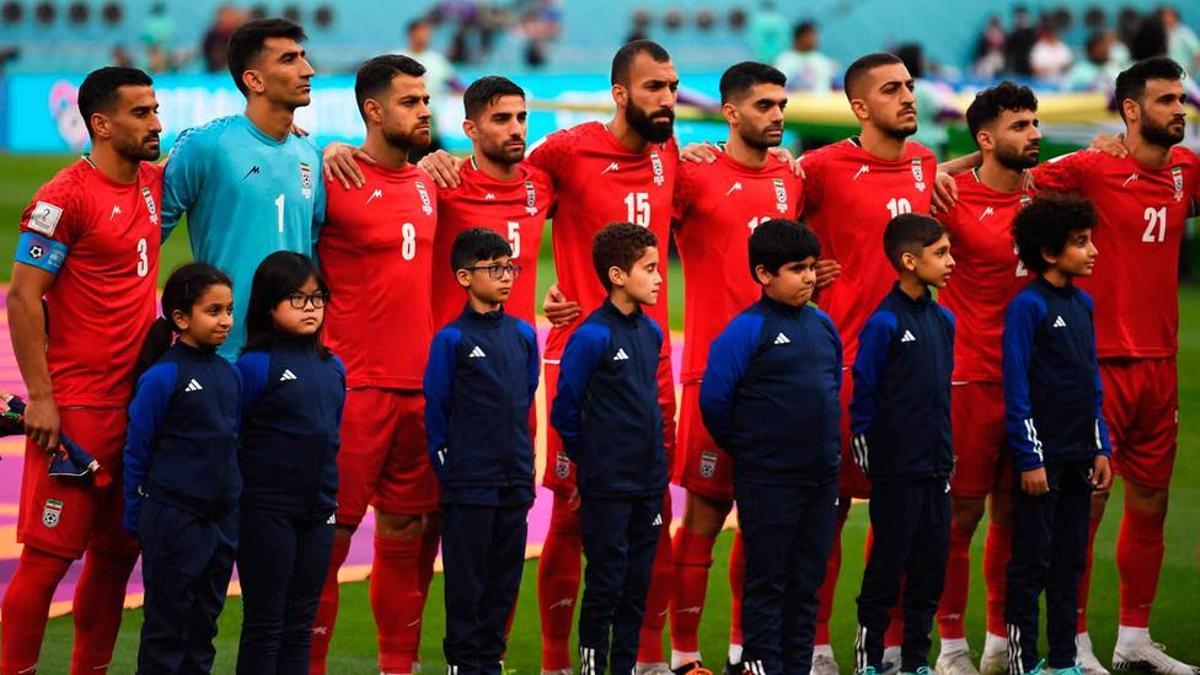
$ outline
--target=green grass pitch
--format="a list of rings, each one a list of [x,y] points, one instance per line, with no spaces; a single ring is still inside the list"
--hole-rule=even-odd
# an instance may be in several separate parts
[[[1200,527],[1200,426],[1193,415],[1200,411],[1200,287],[1184,286],[1180,297],[1182,321],[1179,357],[1181,418],[1179,452],[1167,525],[1166,557],[1151,625],[1154,637],[1168,646],[1172,654],[1190,663],[1200,663]],[[1103,662],[1108,662],[1115,639],[1118,588],[1114,554],[1121,493],[1119,485],[1110,502],[1109,513],[1097,537],[1095,570],[1089,616],[1095,649]],[[367,583],[343,585],[341,611],[330,659],[331,674],[376,674],[374,625],[368,602]],[[846,528],[844,562],[837,593],[832,628],[835,651],[845,671],[851,662],[856,597],[863,566],[863,543],[867,527],[866,509],[856,504]],[[63,157],[0,157],[0,219],[10,224],[0,230],[0,247],[9,255],[14,248],[17,219],[36,187],[71,159]],[[726,648],[729,601],[726,560],[731,537],[726,533],[718,542],[701,633],[702,650],[713,667],[722,665]],[[536,560],[527,563],[508,659],[509,669],[519,674],[539,672],[539,622],[536,603]],[[443,672],[440,640],[443,629],[441,578],[435,578],[425,616],[422,660],[426,672]],[[981,564],[983,533],[981,527],[972,550],[972,582],[967,622],[969,639],[977,655],[982,646],[984,597]],[[55,674],[68,672],[72,621],[67,617],[50,622],[40,672]],[[231,597],[221,620],[215,673],[232,673],[236,655],[241,600]],[[112,672],[133,672],[142,613],[129,610],[123,622]],[[176,232],[163,249],[161,278],[189,256],[184,232]],[[672,265],[672,326],[680,327],[682,287],[678,265]],[[553,275],[547,236],[539,259],[540,285],[548,284]],[[7,278],[8,266],[4,265],[0,277]]]

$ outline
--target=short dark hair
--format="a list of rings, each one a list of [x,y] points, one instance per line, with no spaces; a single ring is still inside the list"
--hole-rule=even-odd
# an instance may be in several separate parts
[[[97,69],[88,74],[79,88],[77,98],[78,109],[90,136],[94,135],[90,118],[95,112],[107,112],[117,102],[119,89],[124,86],[153,86],[152,78],[140,69],[126,67],[110,66]]]
[[[451,248],[450,263],[452,270],[467,269],[482,261],[491,260],[504,256],[512,257],[512,249],[510,243],[503,236],[489,229],[476,227],[460,232],[455,238]]]
[[[637,39],[629,42],[619,48],[612,60],[611,73],[611,84],[629,85],[629,71],[634,60],[637,55],[643,53],[648,54],[656,63],[665,63],[670,61],[670,56],[666,49],[657,43],[647,39]]]
[[[286,38],[300,43],[309,38],[300,25],[281,18],[247,21],[229,36],[229,46],[226,52],[226,58],[229,62],[229,74],[233,76],[233,82],[244,97],[251,92],[242,81],[242,76],[250,67],[250,63],[262,53],[263,47],[269,38]]]
[[[468,119],[477,120],[478,116],[500,97],[507,96],[519,96],[524,100],[526,96],[524,90],[510,79],[500,76],[493,75],[479,78],[469,85],[463,95],[463,99],[465,115]]]
[[[795,24],[793,31],[793,41],[805,33],[815,31],[817,27],[816,23],[811,20],[805,20]]]
[[[397,54],[384,54],[367,60],[358,68],[354,87],[357,104],[361,115],[365,116],[364,102],[391,86],[392,79],[401,74],[416,77],[424,76],[426,70],[424,66],[410,57]]]
[[[1177,62],[1165,56],[1158,56],[1139,61],[1120,73],[1116,79],[1114,98],[1119,112],[1124,120],[1123,102],[1127,99],[1140,103],[1145,91],[1147,81],[1152,79],[1175,80],[1182,80],[1185,75],[1183,70]]]
[[[937,242],[948,231],[939,221],[927,215],[908,213],[895,216],[886,226],[883,241],[885,255],[896,270],[902,270],[902,255],[907,252],[919,256],[924,248]]]
[[[753,86],[760,84],[774,84],[782,87],[786,85],[787,78],[782,72],[770,65],[764,63],[749,61],[743,61],[732,66],[725,70],[720,80],[719,87],[722,103],[745,96]]]
[[[999,118],[1003,111],[1029,110],[1037,112],[1038,102],[1035,93],[1028,87],[1007,80],[978,92],[966,112],[966,120],[973,140],[981,128]]]
[[[314,279],[321,293],[329,294],[328,285],[314,261],[306,255],[289,251],[276,251],[265,258],[256,269],[246,312],[246,341],[241,351],[267,351],[284,336],[275,326],[272,310],[281,302],[305,285],[310,278]],[[322,358],[328,358],[333,354],[322,342],[321,336],[324,328],[323,323],[314,334],[300,339],[310,344]]]
[[[1034,199],[1013,219],[1013,234],[1020,260],[1029,269],[1040,275],[1049,268],[1049,264],[1043,257],[1044,250],[1055,256],[1063,251],[1072,232],[1096,227],[1097,217],[1094,209],[1090,202],[1076,195],[1057,193],[1042,193]]]
[[[411,34],[413,31],[422,26],[431,26],[431,22],[425,17],[420,17],[409,21],[406,25],[406,34]]]
[[[601,282],[607,291],[612,291],[612,285],[607,271],[614,266],[626,272],[631,272],[634,264],[644,255],[645,249],[658,246],[657,236],[650,229],[626,222],[616,222],[606,226],[594,237],[592,255],[595,270]]]
[[[877,52],[862,56],[852,63],[845,72],[843,85],[845,93],[848,99],[853,100],[853,90],[861,80],[869,71],[882,66],[896,64],[903,64],[902,58],[889,52]]]
[[[772,219],[759,224],[750,236],[748,244],[750,276],[756,283],[760,283],[755,270],[760,265],[771,274],[777,274],[784,265],[805,260],[810,257],[820,258],[820,243],[814,232],[804,225],[788,219]]]

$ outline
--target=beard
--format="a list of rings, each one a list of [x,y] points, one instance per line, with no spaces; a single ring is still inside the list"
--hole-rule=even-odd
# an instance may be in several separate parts
[[[1172,132],[1167,125],[1159,125],[1144,117],[1141,129],[1141,133],[1144,138],[1151,143],[1165,148],[1169,148],[1180,143],[1184,139],[1185,133],[1185,128],[1181,128],[1178,133]]]
[[[673,134],[674,111],[663,111],[648,115],[642,110],[631,103],[626,109],[625,114],[626,122],[646,141],[654,143],[662,143],[670,139]],[[667,118],[669,123],[663,124],[657,123],[653,120]]]
[[[524,159],[526,150],[524,141],[519,149],[511,148],[507,144],[516,139],[507,139],[503,142],[494,144],[480,144],[480,152],[488,159],[499,164],[512,165],[518,163]]]
[[[907,123],[881,127],[884,134],[893,139],[898,140],[905,140],[915,134],[918,130],[918,126],[915,120],[910,124]]]
[[[137,142],[127,141],[113,144],[118,154],[125,158],[137,161],[155,161],[160,157],[161,153],[160,145],[151,141],[158,141],[159,137],[157,134],[144,137]]]
[[[768,136],[768,132],[780,129],[776,127],[768,127],[754,132],[750,130],[739,130],[738,132],[741,139],[746,145],[757,150],[768,150],[782,145],[782,135],[777,138]]]
[[[430,131],[418,132],[414,131],[408,132],[395,131],[384,128],[383,132],[383,136],[387,143],[393,147],[407,150],[416,149],[422,149],[428,147],[432,141],[432,135]]]
[[[1001,165],[1010,170],[1021,171],[1035,167],[1038,163],[1039,159],[1036,155],[1031,158],[1022,151],[1011,151],[1007,148],[997,148],[996,155],[996,159]]]

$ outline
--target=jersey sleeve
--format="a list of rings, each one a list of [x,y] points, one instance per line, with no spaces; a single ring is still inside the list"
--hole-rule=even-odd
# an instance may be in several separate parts
[[[244,354],[236,361],[236,368],[241,377],[242,385],[242,401],[241,414],[243,422],[251,415],[265,391],[268,380],[268,372],[270,364],[270,352],[255,349]]]
[[[151,454],[152,445],[168,409],[177,376],[177,366],[173,363],[159,363],[152,366],[140,377],[128,411],[128,424],[123,452],[123,491],[125,507],[123,524],[127,532],[137,533],[141,502],[152,459]]]
[[[168,158],[163,180],[162,217],[163,241],[168,237],[184,214],[192,210],[195,205],[202,190],[208,154],[208,143],[204,134],[195,128],[183,131],[178,138]]]
[[[598,367],[609,344],[610,336],[607,327],[594,323],[586,323],[577,329],[568,341],[560,363],[560,370],[556,397],[552,405],[551,422],[559,434],[568,457],[574,461],[578,456],[582,434],[582,408],[588,385],[594,372]]]
[[[734,318],[711,344],[708,360],[701,384],[700,395],[700,406],[703,423],[715,442],[732,456],[737,451],[735,434],[734,413],[737,389],[748,368],[761,340],[763,319],[755,314],[743,314]]]
[[[559,177],[568,166],[571,154],[572,140],[568,130],[560,130],[551,133],[533,145],[526,160],[530,165],[546,173],[557,183]]]
[[[1078,150],[1046,161],[1031,169],[1034,182],[1038,190],[1064,192],[1078,191],[1084,183],[1098,151],[1084,150]]]
[[[435,470],[440,475],[445,464],[449,435],[450,409],[457,363],[458,346],[461,340],[461,332],[453,326],[449,326],[438,332],[431,345],[423,382],[425,401],[425,423],[430,460]]]
[[[1029,370],[1034,337],[1037,328],[1046,318],[1046,308],[1043,302],[1032,293],[1021,293],[1014,298],[1006,313],[1002,342],[1003,364],[1003,384],[1005,403],[1005,422],[1009,443],[1014,452],[1014,466],[1021,472],[1033,470],[1043,466],[1042,447],[1034,425],[1030,399]]]
[[[75,180],[54,180],[40,188],[23,213],[20,222],[20,232],[14,258],[16,262],[32,266],[54,275],[58,273],[66,259],[70,248],[81,235],[82,225],[86,222],[81,195],[82,187]]]
[[[865,439],[861,437],[870,429],[878,414],[876,394],[887,364],[891,344],[898,327],[897,317],[890,311],[882,310],[874,313],[867,321],[860,333],[858,350],[852,371],[854,391],[849,410],[851,417],[850,429],[852,434],[856,461],[866,471]]]

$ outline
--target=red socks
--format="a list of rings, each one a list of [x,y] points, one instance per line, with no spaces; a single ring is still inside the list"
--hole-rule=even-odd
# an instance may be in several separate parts
[[[326,660],[337,618],[339,599],[338,572],[348,556],[351,540],[349,536],[343,536],[339,534],[334,536],[330,565],[324,582],[312,628],[309,675],[324,675],[326,671]]]
[[[673,561],[671,537],[669,527],[664,525],[661,529],[652,570],[652,574],[645,605],[645,611],[639,639],[639,650],[636,663],[649,664],[665,662],[663,647],[663,633],[669,611],[672,592]],[[670,523],[669,515],[664,514],[664,523]]]
[[[381,537],[377,534],[374,541],[375,547],[373,567],[370,580],[370,600],[378,631],[379,653],[379,667],[384,674],[397,673],[411,673],[413,663],[416,659],[424,605],[421,584],[420,564],[422,539],[394,539]]]
[[[699,652],[698,632],[707,590],[709,571],[713,563],[712,552],[716,538],[703,536],[680,526],[674,537],[674,566],[673,591],[671,601],[671,640],[673,650],[684,652]]]
[[[731,645],[743,645],[742,626],[742,608],[745,580],[745,567],[744,546],[741,532],[737,529],[731,549],[729,564],[729,579],[731,590],[730,634],[729,640]]]
[[[825,579],[817,594],[819,602],[814,641],[814,645],[827,645],[831,643],[829,631],[829,621],[832,614],[833,599],[840,568],[842,552],[841,541],[842,532],[848,516],[848,509],[842,507],[838,511],[830,556],[827,563]],[[849,497],[843,495],[840,499],[849,501]]]
[[[956,527],[952,525],[950,530],[949,553],[943,590],[940,600],[937,615],[939,634],[942,639],[961,639],[965,637],[964,626],[964,615],[966,610],[970,577],[970,546],[974,528]]]
[[[987,612],[986,629],[989,634],[1003,637],[1008,635],[1005,619],[1006,581],[1006,568],[1011,557],[1012,545],[1012,524],[1000,524],[993,519],[989,524],[985,542],[984,559],[984,573],[986,582],[987,602]]]
[[[569,644],[582,571],[582,546],[578,514],[570,509],[567,499],[555,493],[551,520],[538,566],[538,598],[542,636],[542,669],[559,670],[572,668]]]
[[[1158,514],[1139,511],[1131,508],[1126,501],[1119,531],[1116,552],[1120,583],[1120,600],[1119,625],[1147,629],[1151,607],[1154,601],[1164,554],[1164,529],[1165,513]]]
[[[36,667],[44,635],[49,609],[55,589],[73,561],[26,546],[23,550],[14,574],[6,590],[0,615],[0,675],[15,675],[32,672]]]
[[[85,556],[83,568],[73,599],[74,640],[71,673],[105,673],[110,664],[121,621],[126,587],[138,555],[117,555],[89,550]]]

